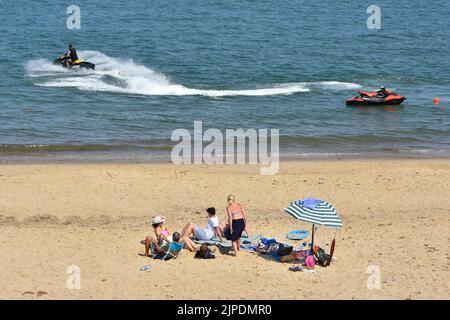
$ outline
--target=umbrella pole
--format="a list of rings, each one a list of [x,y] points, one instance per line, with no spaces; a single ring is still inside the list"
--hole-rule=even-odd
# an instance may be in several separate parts
[[[314,230],[315,228],[313,223],[312,228],[312,238],[311,245],[310,254],[313,254],[314,246]]]

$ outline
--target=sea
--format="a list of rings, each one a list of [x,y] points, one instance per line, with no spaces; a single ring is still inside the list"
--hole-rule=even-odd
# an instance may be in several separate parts
[[[175,129],[193,130],[195,121],[201,121],[204,129],[279,129],[279,151],[281,158],[386,157],[448,157],[450,153],[450,1],[360,0],[326,1],[211,0],[131,1],[48,1],[2,0],[0,14],[0,161],[25,160],[97,161],[108,160],[141,161],[168,160],[176,142],[170,139]],[[360,90],[373,91],[383,85],[408,98],[400,106],[360,107],[346,106],[345,101]],[[81,59],[96,64],[95,70],[69,70],[53,64],[53,60],[65,52],[69,43],[75,46]]]

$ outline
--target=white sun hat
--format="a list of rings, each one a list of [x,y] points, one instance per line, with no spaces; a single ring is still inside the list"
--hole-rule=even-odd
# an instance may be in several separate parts
[[[152,218],[152,224],[157,224],[161,223],[165,221],[164,217],[163,217],[159,215]]]

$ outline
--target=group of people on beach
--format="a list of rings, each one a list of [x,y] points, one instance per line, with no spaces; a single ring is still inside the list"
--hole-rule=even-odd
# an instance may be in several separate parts
[[[158,254],[164,254],[168,249],[172,242],[183,244],[190,251],[195,253],[198,249],[192,238],[199,241],[209,241],[215,238],[222,242],[226,239],[231,241],[234,255],[237,256],[240,248],[240,239],[244,230],[248,235],[248,217],[246,211],[241,204],[235,202],[235,196],[230,194],[227,198],[227,205],[226,210],[228,218],[227,223],[221,223],[216,214],[216,209],[213,207],[206,209],[208,216],[206,227],[203,228],[192,222],[186,224],[181,232],[174,232],[171,234],[166,226],[164,216],[159,215],[152,218],[152,225],[156,236],[147,236],[145,242],[145,256],[149,256],[151,249]]]

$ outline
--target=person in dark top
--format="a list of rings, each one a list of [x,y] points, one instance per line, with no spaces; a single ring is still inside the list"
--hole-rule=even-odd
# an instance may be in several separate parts
[[[377,96],[381,97],[385,97],[389,95],[390,93],[386,90],[385,86],[381,86],[381,87],[377,92]]]
[[[60,58],[66,63],[67,67],[68,67],[74,64],[78,63],[79,58],[78,58],[76,50],[72,45],[73,44],[69,44],[68,51]]]

